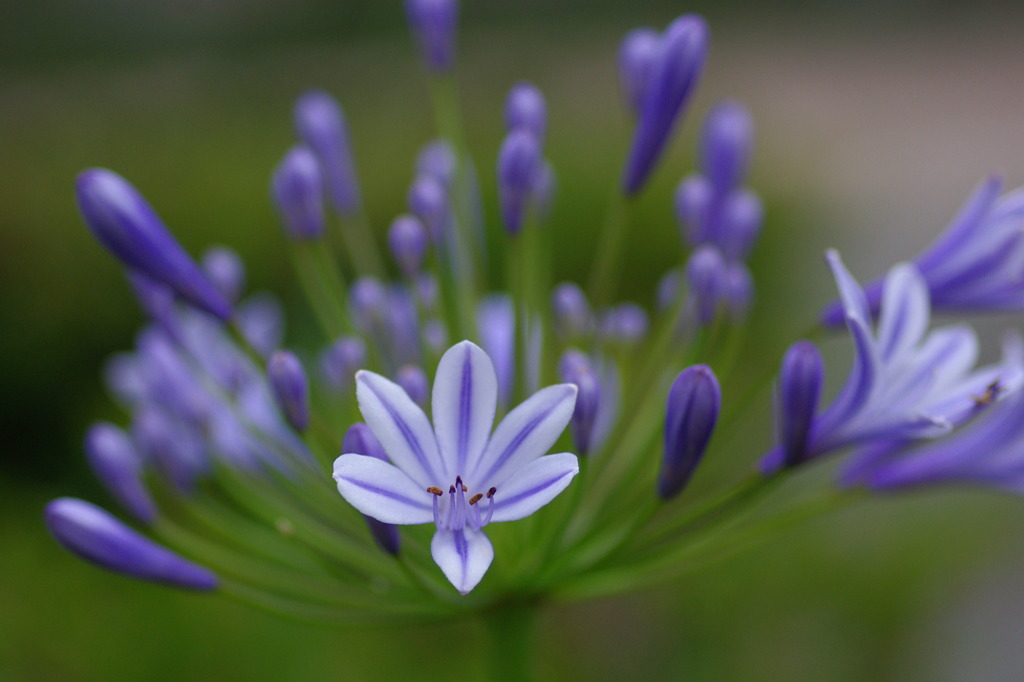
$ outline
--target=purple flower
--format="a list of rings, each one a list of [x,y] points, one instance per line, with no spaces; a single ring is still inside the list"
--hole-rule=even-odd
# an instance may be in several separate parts
[[[294,111],[294,118],[297,134],[304,144],[314,153],[319,165],[325,188],[336,210],[343,215],[351,215],[359,209],[360,196],[345,117],[341,107],[333,97],[323,91],[310,91],[298,99]]]
[[[47,527],[58,542],[67,550],[104,568],[136,578],[195,590],[206,591],[217,589],[219,580],[212,572],[179,556],[136,532],[102,509],[90,503],[74,498],[58,498],[47,505],[44,516]]]
[[[493,547],[482,530],[488,523],[521,519],[538,510],[565,489],[579,470],[576,455],[565,453],[544,456],[573,416],[576,386],[562,384],[544,388],[509,413],[491,434],[497,402],[497,381],[491,359],[477,346],[465,340],[451,348],[441,359],[434,382],[432,401],[433,424],[398,385],[373,372],[361,371],[357,376],[357,394],[362,415],[392,462],[346,452],[335,461],[334,474],[340,494],[359,511],[387,524],[435,524],[436,531],[430,547],[435,561],[454,586],[465,595],[479,583],[493,559]]]
[[[343,452],[373,457],[384,462],[388,462],[387,456],[379,442],[365,423],[357,422],[351,426],[344,436],[342,447]],[[386,552],[394,556],[398,556],[400,549],[400,539],[397,527],[393,524],[384,523],[372,517],[364,515],[371,533],[376,543]]]
[[[700,156],[700,168],[719,194],[726,195],[741,183],[746,173],[752,151],[753,139],[753,123],[750,114],[740,103],[733,101],[725,101],[715,106],[707,115],[701,133]]]
[[[204,271],[210,280],[226,299],[234,303],[238,301],[244,289],[245,283],[245,269],[243,261],[235,251],[226,247],[214,247],[207,250],[203,255],[201,263]]]
[[[671,387],[666,404],[666,412],[664,436],[664,451],[661,470],[658,481],[658,495],[667,501],[679,494],[689,481],[703,457],[715,427],[721,406],[721,390],[713,372],[707,365],[694,365],[680,373]]]
[[[433,72],[444,72],[450,70],[454,62],[455,41],[458,13],[458,2],[454,0],[405,0],[405,8],[410,28],[418,44],[424,61]]]
[[[388,234],[388,241],[392,254],[406,276],[411,277],[415,276],[419,271],[426,253],[428,244],[426,231],[421,221],[414,216],[406,214],[398,217],[393,221]]]
[[[507,97],[505,107],[505,122],[507,131],[524,130],[534,135],[539,142],[543,141],[546,133],[547,123],[547,111],[545,99],[539,89],[531,83],[522,82],[512,88]]]
[[[1024,309],[1024,188],[999,197],[1003,182],[997,175],[987,179],[978,186],[957,215],[933,243],[913,260],[927,286],[933,309],[945,311],[1004,311]],[[879,279],[865,286],[865,293],[870,311],[877,315],[882,302],[883,282]],[[841,323],[843,312],[839,302],[829,305],[822,313],[822,323],[832,326]]]
[[[322,237],[325,227],[325,218],[323,202],[323,184],[320,167],[314,154],[307,146],[295,146],[285,156],[275,171],[272,178],[272,194],[282,220],[290,237],[299,240],[313,240]]]
[[[86,223],[97,239],[125,265],[170,288],[176,296],[225,321],[232,316],[231,306],[169,232],[153,209],[131,184],[119,175],[109,170],[96,168],[84,171],[76,179],[76,192],[79,208]]]
[[[86,456],[97,477],[117,501],[137,518],[147,524],[155,520],[157,512],[155,505],[142,479],[142,461],[131,440],[123,430],[113,424],[102,422],[93,425],[87,433],[85,443]]]
[[[421,149],[417,157],[415,165],[416,175],[428,175],[434,177],[446,188],[450,188],[458,168],[458,164],[454,150],[448,142],[443,140],[438,140],[427,144]]]
[[[792,345],[784,356],[779,377],[777,405],[779,442],[784,453],[783,458],[786,466],[794,466],[802,462],[808,452],[807,441],[817,408],[824,377],[823,361],[815,345],[807,341],[801,341]]]
[[[693,14],[681,16],[669,25],[662,37],[659,53],[652,66],[644,93],[632,146],[622,179],[623,191],[632,196],[641,190],[664,150],[677,121],[696,86],[705,63],[709,33],[702,18]]]
[[[267,373],[276,403],[291,426],[298,431],[304,431],[309,425],[309,392],[305,372],[299,359],[290,351],[276,351],[271,357],[267,367]]]
[[[727,275],[725,262],[719,250],[710,244],[705,244],[692,253],[685,267],[685,273],[698,323],[706,326],[714,321],[725,292]]]
[[[559,374],[563,382],[575,385],[578,391],[575,408],[571,422],[571,429],[575,446],[580,456],[585,456],[590,453],[594,445],[593,436],[601,402],[601,387],[598,377],[588,357],[579,351],[571,349],[564,354],[559,364]]]
[[[847,446],[887,441],[903,441],[944,435],[976,414],[978,396],[984,395],[987,387],[995,382],[1009,390],[1016,390],[1021,384],[1024,368],[1015,358],[1007,358],[1003,363],[972,370],[977,356],[977,340],[971,328],[960,326],[940,328],[926,334],[930,315],[927,285],[912,264],[899,264],[891,269],[884,282],[878,326],[872,331],[867,300],[861,287],[846,270],[836,252],[826,254],[843,301],[847,324],[855,344],[854,362],[847,382],[831,405],[813,418],[803,453],[785,452],[785,446],[776,447],[762,461],[763,471],[773,472],[786,461],[806,461]]]
[[[512,235],[517,235],[523,225],[527,209],[541,164],[541,151],[539,142],[536,136],[527,130],[521,128],[513,130],[506,138],[499,153],[497,167],[498,185],[502,222],[507,232]]]
[[[653,29],[643,28],[630,31],[623,40],[619,52],[619,65],[620,83],[626,99],[633,113],[639,115],[642,109],[654,67],[660,57],[661,45],[661,35]]]

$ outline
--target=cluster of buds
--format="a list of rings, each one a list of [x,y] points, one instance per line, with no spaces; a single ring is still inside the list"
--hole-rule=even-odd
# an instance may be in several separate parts
[[[402,211],[384,232],[374,230],[362,205],[346,117],[326,92],[307,92],[294,107],[298,143],[286,153],[269,182],[290,257],[322,334],[318,347],[286,350],[281,305],[268,293],[245,294],[245,269],[235,253],[218,246],[195,262],[133,186],[110,170],[88,169],[77,178],[77,201],[88,228],[123,265],[147,319],[133,352],[115,356],[106,373],[112,393],[131,415],[130,428],[97,423],[85,437],[88,461],[113,498],[149,532],[142,534],[91,503],[63,497],[45,510],[49,529],[68,550],[116,572],[181,587],[221,591],[290,615],[334,622],[387,622],[499,611],[507,605],[617,593],[678,574],[694,551],[722,550],[738,539],[734,517],[792,472],[832,453],[852,450],[833,494],[841,501],[849,488],[888,490],[959,480],[1024,491],[1024,353],[1017,337],[1008,337],[1001,362],[976,368],[977,339],[964,323],[928,331],[931,310],[1021,310],[1024,192],[999,198],[999,180],[986,181],[932,248],[862,289],[834,251],[826,255],[840,298],[823,312],[820,331],[846,323],[855,353],[849,379],[827,407],[820,408],[826,366],[814,342],[800,340],[785,353],[777,381],[777,441],[742,480],[715,496],[690,502],[684,492],[708,456],[739,457],[735,451],[715,452],[715,432],[737,422],[763,382],[744,382],[752,396],[736,395],[728,379],[754,295],[747,259],[762,226],[762,202],[744,185],[754,145],[751,114],[735,100],[710,109],[700,134],[698,171],[679,182],[675,210],[685,238],[677,264],[662,281],[654,311],[613,296],[619,248],[636,202],[686,111],[707,59],[709,29],[697,15],[681,16],[662,33],[643,28],[628,34],[620,50],[622,88],[637,125],[606,228],[597,241],[590,286],[555,280],[545,232],[560,228],[551,216],[556,174],[544,154],[548,105],[537,86],[519,82],[508,93],[496,172],[498,207],[483,207],[472,156],[459,131],[453,72],[457,3],[453,0],[406,0],[406,10],[435,95],[441,137],[423,146]],[[489,267],[497,253],[506,258],[503,270]],[[433,525],[432,534],[403,526]],[[487,232],[488,218],[504,229]]]

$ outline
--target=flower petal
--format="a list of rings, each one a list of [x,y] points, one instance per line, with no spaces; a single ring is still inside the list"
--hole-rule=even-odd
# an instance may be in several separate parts
[[[460,530],[438,530],[433,537],[431,544],[431,550],[434,560],[451,583],[463,594],[468,594],[480,581],[493,561],[494,551],[491,542],[482,531],[474,530],[467,526]]]
[[[842,302],[846,317],[855,317],[865,324],[868,324],[871,318],[867,301],[863,290],[845,267],[840,258],[839,254],[834,250],[828,250],[826,254],[826,260],[832,271]]]
[[[335,460],[333,475],[340,493],[351,505],[364,514],[385,523],[398,524],[416,524],[432,522],[433,518],[431,495],[397,467],[372,456],[356,454],[343,454]]]
[[[561,453],[541,457],[526,465],[497,490],[494,497],[495,505],[491,522],[511,521],[523,518],[533,513],[549,502],[566,488],[579,470],[577,457],[570,453]]]
[[[886,363],[895,361],[918,344],[927,328],[930,314],[928,290],[925,282],[915,267],[911,264],[903,263],[895,266],[889,271],[885,281],[879,319],[877,336],[881,357]]]
[[[457,475],[465,475],[474,467],[487,443],[493,424],[497,399],[497,381],[493,364],[485,352],[470,341],[464,341],[450,348],[440,360],[433,387],[432,408],[437,442],[447,474],[446,481],[454,481]]]
[[[497,427],[480,460],[471,480],[478,487],[500,486],[519,469],[547,452],[565,429],[574,411],[577,388],[571,384],[561,384],[547,387],[536,393],[509,413]]]
[[[443,485],[447,479],[431,425],[425,414],[397,384],[375,373],[363,370],[356,374],[358,404],[365,421],[380,442],[392,463],[423,488],[433,485]]]
[[[841,429],[868,404],[873,389],[882,377],[882,366],[875,344],[864,322],[854,317],[847,317],[847,323],[854,340],[856,352],[852,369],[845,385],[831,406],[822,413],[817,424],[812,431],[813,444],[808,447],[814,454],[834,447],[829,442],[837,430]]]

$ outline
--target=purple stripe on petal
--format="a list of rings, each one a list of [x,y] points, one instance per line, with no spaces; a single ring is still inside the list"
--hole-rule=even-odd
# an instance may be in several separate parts
[[[511,521],[523,518],[535,512],[548,503],[568,486],[579,470],[578,458],[570,453],[559,453],[538,458],[517,471],[503,484],[498,486],[494,498],[494,511],[490,521],[495,522]]]
[[[435,442],[422,442],[421,437],[432,439],[434,435],[424,414],[397,385],[371,372],[361,371],[357,374],[357,395],[364,418],[380,441],[393,463],[423,485],[435,485],[446,479],[436,467],[438,457]],[[409,423],[407,416],[419,421],[422,417],[422,423],[415,425]],[[374,409],[379,405],[383,410]],[[366,395],[364,389],[371,395]]]

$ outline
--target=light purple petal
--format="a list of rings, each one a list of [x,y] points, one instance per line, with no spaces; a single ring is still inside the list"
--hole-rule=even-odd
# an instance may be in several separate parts
[[[882,372],[881,362],[872,338],[863,321],[850,317],[847,322],[855,343],[855,358],[848,380],[832,405],[823,412],[815,429],[816,433],[811,449],[817,451],[830,448],[826,443],[834,430],[842,428],[845,423],[859,412],[868,402]]]
[[[569,452],[540,457],[518,471],[503,486],[499,487],[494,497],[495,505],[491,522],[512,521],[526,517],[545,505],[565,489],[579,470],[577,457]]]
[[[878,345],[883,360],[887,362],[894,361],[918,345],[928,326],[930,310],[927,285],[917,270],[913,265],[904,263],[894,266],[889,272],[885,281],[878,328]]]
[[[493,560],[494,552],[491,542],[483,532],[464,527],[460,530],[438,530],[433,537],[431,544],[431,550],[434,560],[451,583],[463,594],[467,594],[480,582]]]
[[[561,384],[544,388],[519,405],[506,416],[497,427],[471,479],[473,484],[481,488],[500,486],[520,469],[547,452],[555,442],[568,424],[574,411],[577,390],[574,384]]]
[[[867,324],[871,318],[867,301],[862,288],[843,265],[838,252],[829,249],[826,253],[826,261],[831,269],[838,288],[844,309],[847,317],[855,317]]]
[[[440,360],[433,387],[432,408],[437,442],[447,473],[446,481],[454,481],[456,476],[468,473],[479,459],[492,430],[497,400],[497,381],[493,364],[485,352],[470,341],[464,341],[450,348]]]
[[[354,454],[343,454],[335,460],[333,475],[340,494],[354,507],[362,513],[384,523],[399,524],[419,524],[433,521],[431,494],[396,467],[373,456]]]
[[[421,487],[443,485],[447,479],[444,475],[444,464],[440,457],[432,427],[425,414],[397,384],[375,373],[363,370],[356,373],[357,397],[360,409],[365,421],[378,439],[392,462]]]

